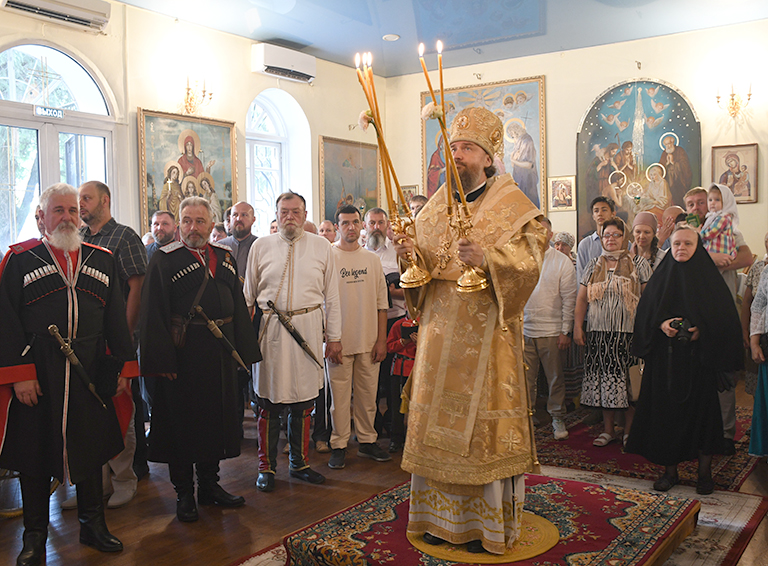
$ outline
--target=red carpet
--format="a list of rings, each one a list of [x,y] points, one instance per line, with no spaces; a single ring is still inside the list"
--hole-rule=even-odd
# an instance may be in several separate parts
[[[698,501],[656,493],[529,475],[526,480],[526,510],[543,517],[555,524],[560,534],[561,541],[548,552],[530,560],[514,563],[519,565],[614,564],[633,566],[647,564],[672,541],[690,531],[693,515],[700,509]],[[338,564],[353,565],[382,564],[402,566],[447,566],[451,563],[422,554],[408,543],[405,534],[407,520],[409,487],[407,483],[377,495],[359,504],[285,537],[284,542],[291,565],[301,566]]]
[[[536,431],[536,440],[538,457],[541,464],[551,466],[596,472],[633,478],[654,481],[663,473],[663,467],[651,463],[641,456],[623,453],[620,442],[614,442],[602,448],[594,447],[591,442],[603,431],[602,423],[590,426],[585,425],[581,422],[590,413],[586,410],[582,409],[566,415],[564,420],[570,435],[566,441],[555,441],[549,424],[538,427]],[[737,408],[736,454],[732,456],[713,456],[712,471],[716,489],[737,492],[760,459],[748,455],[749,437],[747,433],[751,423],[751,409]],[[678,469],[681,485],[695,486],[697,478],[697,461],[692,461],[679,464]]]

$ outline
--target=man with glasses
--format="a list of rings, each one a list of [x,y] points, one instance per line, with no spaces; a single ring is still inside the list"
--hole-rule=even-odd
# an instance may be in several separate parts
[[[280,195],[276,201],[278,233],[260,238],[254,243],[248,258],[244,290],[248,308],[261,310],[259,337],[264,358],[254,371],[254,385],[259,411],[259,472],[256,484],[259,491],[274,491],[278,441],[280,430],[279,415],[285,408],[289,409],[288,424],[290,476],[314,484],[324,483],[325,477],[309,467],[308,457],[310,418],[315,399],[323,385],[323,331],[325,327],[325,356],[335,363],[341,364],[341,319],[338,276],[335,269],[331,246],[325,238],[305,232],[303,227],[307,215],[304,197],[289,191]],[[289,331],[287,320],[296,332]]]

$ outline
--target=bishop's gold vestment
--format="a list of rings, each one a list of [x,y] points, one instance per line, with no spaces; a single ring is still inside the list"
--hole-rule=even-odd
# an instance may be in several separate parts
[[[535,218],[542,214],[520,190],[509,174],[489,179],[483,194],[469,205],[474,227],[467,237],[484,248],[486,274],[491,284],[485,291],[459,293],[455,284],[462,271],[457,261],[456,237],[447,222],[445,186],[441,187],[420,212],[416,226],[416,246],[420,264],[430,272],[433,280],[424,287],[406,291],[409,308],[421,314],[409,407],[408,430],[402,462],[402,469],[426,479],[427,485],[449,494],[483,496],[483,485],[529,472],[538,472],[529,419],[523,356],[522,315],[525,303],[536,286],[546,247],[545,231]]]

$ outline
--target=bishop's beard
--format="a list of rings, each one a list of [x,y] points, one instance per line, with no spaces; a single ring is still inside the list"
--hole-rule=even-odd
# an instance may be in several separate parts
[[[68,252],[77,251],[80,247],[83,240],[77,227],[73,222],[63,221],[54,229],[53,233],[47,234],[48,241],[55,248]]]

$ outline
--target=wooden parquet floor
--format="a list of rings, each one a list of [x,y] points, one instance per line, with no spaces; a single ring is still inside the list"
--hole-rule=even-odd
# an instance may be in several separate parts
[[[253,419],[247,417],[243,453],[239,458],[222,462],[222,485],[231,493],[246,496],[246,507],[226,511],[215,507],[200,508],[200,521],[189,524],[180,523],[175,517],[175,497],[165,465],[151,464],[151,474],[140,482],[137,497],[122,509],[107,510],[107,521],[111,531],[123,541],[126,550],[118,554],[106,555],[78,543],[79,528],[75,511],[62,511],[58,504],[74,492],[74,488],[60,487],[52,497],[47,562],[47,566],[126,566],[130,565],[153,566],[227,565],[277,542],[286,534],[312,523],[383,490],[408,480],[409,476],[399,468],[399,454],[391,462],[379,463],[355,456],[357,445],[351,441],[344,470],[332,470],[327,467],[328,454],[309,453],[311,466],[328,477],[325,485],[315,486],[288,477],[287,456],[279,455],[276,491],[264,494],[256,490],[254,483],[257,473],[256,427]],[[0,519],[0,564],[13,564],[21,548],[22,522],[20,518]],[[764,519],[738,564],[742,566],[768,565],[768,523]],[[742,492],[768,496],[768,464],[762,460],[742,487]],[[737,397],[739,405],[751,404],[753,398],[744,394],[741,383]],[[539,416],[546,419],[546,411],[539,411]],[[386,449],[389,440],[379,442]]]
[[[286,534],[298,529],[409,479],[409,475],[400,469],[398,455],[390,462],[380,463],[356,456],[357,444],[350,442],[345,469],[332,471],[327,465],[330,454],[318,454],[310,449],[310,465],[327,477],[326,483],[316,486],[289,477],[287,456],[279,455],[276,488],[272,493],[259,493],[254,484],[257,474],[257,434],[254,418],[246,417],[244,440],[240,457],[222,462],[221,485],[230,492],[246,497],[246,505],[238,509],[221,509],[215,506],[200,507],[200,520],[195,523],[180,523],[175,516],[175,493],[169,480],[166,464],[150,464],[151,473],[140,481],[136,498],[123,508],[107,510],[107,523],[111,532],[121,539],[125,547],[122,553],[104,554],[80,544],[78,539],[79,527],[76,511],[62,511],[59,503],[74,493],[74,487],[61,486],[51,498],[51,520],[47,550],[47,566],[127,566],[131,565],[154,566],[227,565],[277,542]],[[0,520],[0,564],[13,565],[21,549],[23,528],[22,517]],[[386,449],[389,441],[385,439],[379,443]]]

